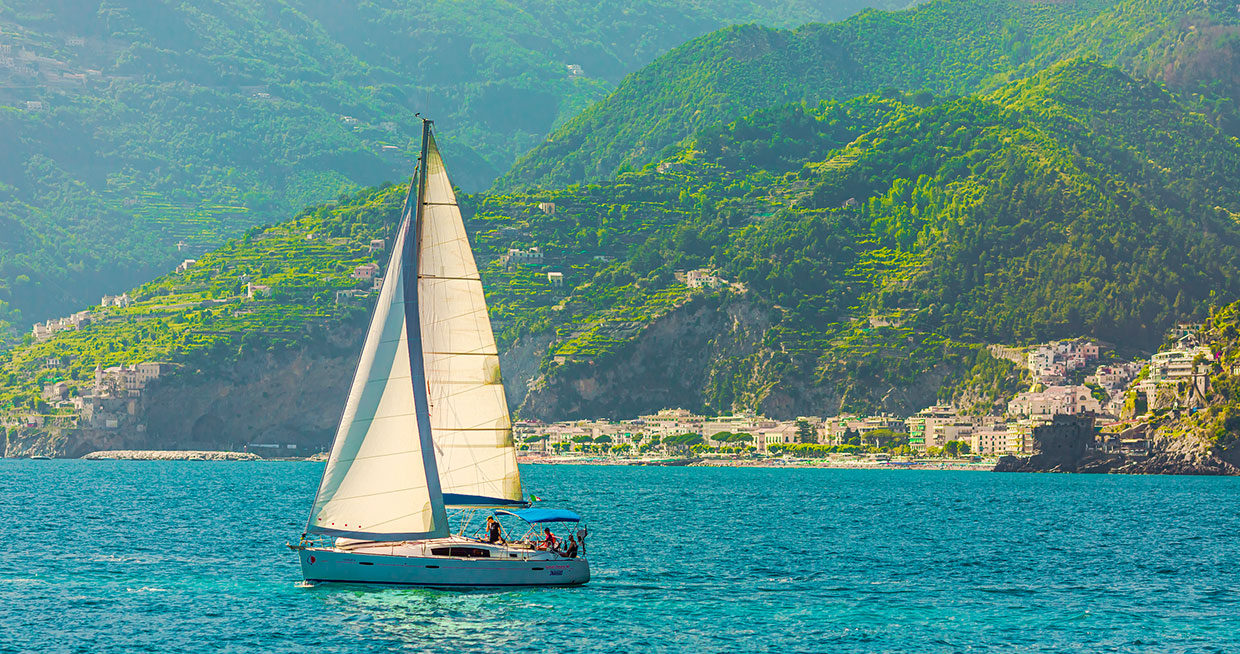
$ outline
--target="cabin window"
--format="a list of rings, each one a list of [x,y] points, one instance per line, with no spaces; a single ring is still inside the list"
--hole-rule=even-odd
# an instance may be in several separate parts
[[[461,557],[466,558],[490,558],[491,554],[489,550],[483,548],[469,547],[446,547],[444,548],[435,548],[431,550],[433,556]]]

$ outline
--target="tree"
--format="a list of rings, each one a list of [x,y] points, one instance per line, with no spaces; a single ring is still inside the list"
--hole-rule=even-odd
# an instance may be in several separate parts
[[[797,435],[797,442],[805,444],[816,443],[817,440],[815,431],[807,419],[801,418],[796,421]]]
[[[956,440],[945,442],[943,449],[943,453],[947,456],[961,456],[969,454],[970,450],[970,446],[967,442]]]

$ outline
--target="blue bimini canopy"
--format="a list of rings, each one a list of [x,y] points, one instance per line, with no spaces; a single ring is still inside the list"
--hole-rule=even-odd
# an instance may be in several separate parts
[[[530,508],[516,511],[500,510],[495,511],[496,514],[515,516],[531,524],[557,522],[581,522],[581,517],[577,513],[569,510],[557,509]]]

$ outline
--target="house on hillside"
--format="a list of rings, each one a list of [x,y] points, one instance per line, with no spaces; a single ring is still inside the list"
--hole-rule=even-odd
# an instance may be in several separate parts
[[[378,264],[372,262],[357,266],[354,270],[351,276],[355,279],[361,281],[368,281],[374,279],[379,272],[379,268]]]
[[[506,266],[511,264],[520,265],[541,265],[544,261],[544,254],[540,247],[532,247],[527,250],[515,248],[510,248],[507,253],[501,258],[501,262]]]
[[[335,302],[337,305],[351,303],[360,297],[364,296],[366,292],[356,289],[344,289],[335,291]]]
[[[548,272],[547,275],[548,281],[553,288],[561,288],[563,285],[563,273],[559,272]]]
[[[385,247],[385,239],[372,239],[369,243],[369,252],[372,253],[379,251],[382,251]]]
[[[691,288],[706,288],[717,289],[724,285],[725,282],[715,274],[715,272],[708,269],[699,269],[686,272],[685,283]]]
[[[104,307],[113,307],[124,308],[130,306],[131,300],[127,293],[123,293],[120,295],[106,295],[102,296],[100,304]]]
[[[556,207],[555,203],[549,202],[543,202],[539,203],[538,207],[544,214],[551,215],[555,215],[556,211]]]
[[[1092,391],[1087,386],[1052,386],[1040,392],[1027,392],[1018,394],[1008,405],[1009,415],[1037,416],[1072,415],[1083,413],[1101,413],[1101,402],[1092,396]]]
[[[246,284],[246,299],[254,299],[257,297],[269,297],[271,294],[271,287],[268,285],[255,284],[251,282]]]
[[[182,263],[178,265],[174,271],[178,273],[186,271],[196,263],[196,259],[185,259]]]

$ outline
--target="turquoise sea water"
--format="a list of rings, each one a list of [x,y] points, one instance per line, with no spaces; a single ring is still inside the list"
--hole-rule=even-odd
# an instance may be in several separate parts
[[[386,651],[627,652],[1003,652],[1007,651],[1240,652],[1240,479],[999,474],[955,472],[523,466],[526,491],[588,515],[593,582],[583,588],[460,592],[332,587],[300,588],[296,559],[283,545],[299,534],[322,464],[292,463],[0,461],[0,652],[371,652]]]

